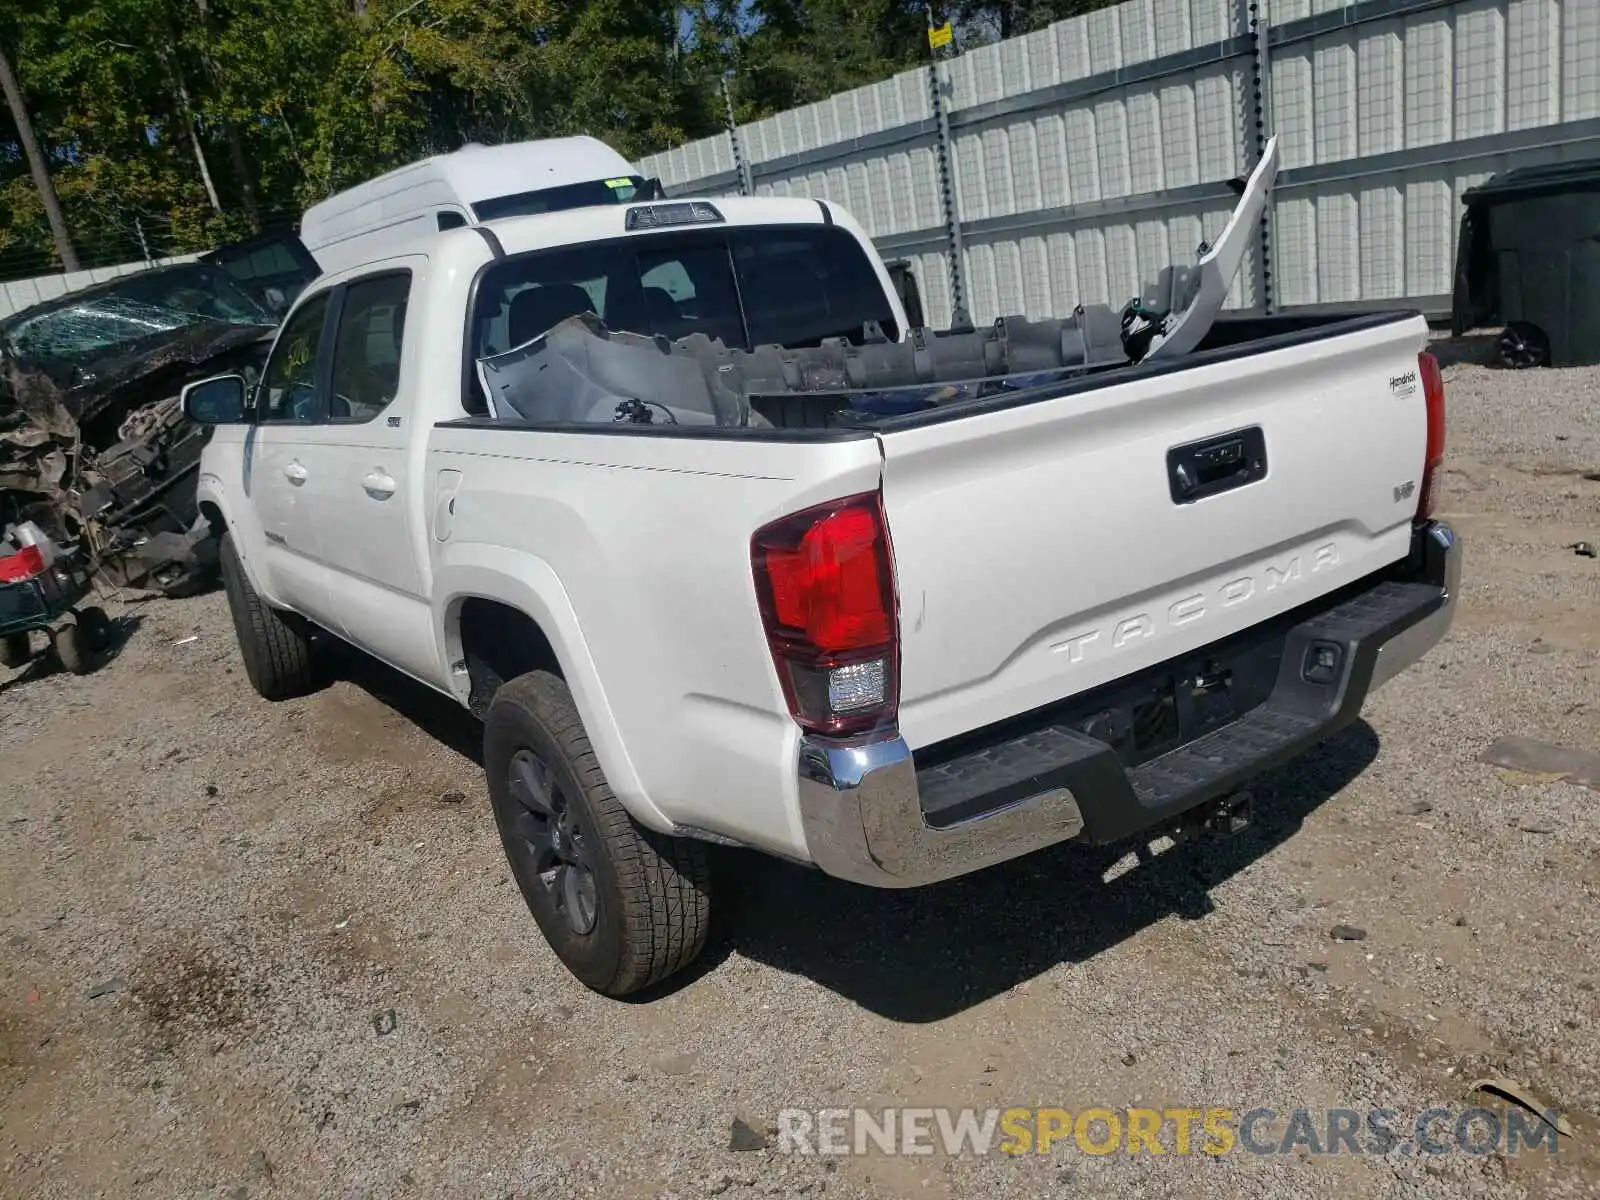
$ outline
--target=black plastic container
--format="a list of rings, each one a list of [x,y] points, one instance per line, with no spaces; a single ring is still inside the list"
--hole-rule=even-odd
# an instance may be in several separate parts
[[[1460,231],[1453,308],[1453,328],[1458,336],[1470,328],[1494,323],[1507,326],[1498,350],[1505,366],[1570,366],[1600,363],[1600,159],[1514,169],[1496,176],[1462,195],[1466,208]]]

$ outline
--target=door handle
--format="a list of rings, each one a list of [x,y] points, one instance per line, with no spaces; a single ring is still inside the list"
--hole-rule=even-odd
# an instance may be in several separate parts
[[[308,479],[309,473],[305,467],[296,460],[289,463],[283,468],[284,475],[290,482],[296,485],[302,484]]]
[[[397,486],[396,481],[380,469],[371,472],[364,476],[361,482],[363,487],[368,493],[376,498],[383,499],[393,495]]]

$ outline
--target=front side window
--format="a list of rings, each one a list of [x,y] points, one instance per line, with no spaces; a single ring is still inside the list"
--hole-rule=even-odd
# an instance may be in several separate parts
[[[316,384],[318,368],[318,350],[327,309],[328,295],[325,291],[310,299],[290,317],[278,339],[260,382],[257,397],[261,420],[268,422],[309,422],[316,418]]]
[[[331,393],[329,399],[329,420],[365,422],[379,415],[393,400],[398,392],[403,334],[411,279],[410,272],[397,272],[351,283],[345,290],[334,343]]]

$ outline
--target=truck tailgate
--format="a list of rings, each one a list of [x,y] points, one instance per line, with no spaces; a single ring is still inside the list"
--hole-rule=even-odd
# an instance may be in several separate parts
[[[1040,399],[892,422],[879,433],[884,457],[883,490],[899,593],[901,644],[900,730],[914,749],[986,726],[1204,646],[1332,591],[1407,555],[1426,449],[1426,405],[1416,357],[1426,344],[1426,326],[1420,316],[1374,320],[1193,356]]]

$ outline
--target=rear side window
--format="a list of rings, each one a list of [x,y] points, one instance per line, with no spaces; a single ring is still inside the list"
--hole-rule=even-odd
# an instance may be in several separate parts
[[[367,422],[376,417],[392,402],[398,391],[406,309],[411,283],[410,272],[400,271],[353,282],[345,289],[334,346],[329,415],[331,421]]]

